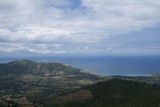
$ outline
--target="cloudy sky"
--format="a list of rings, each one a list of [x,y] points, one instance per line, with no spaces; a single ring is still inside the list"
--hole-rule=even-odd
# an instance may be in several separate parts
[[[95,54],[99,55],[118,54],[160,54],[160,0],[0,0],[0,55],[27,55],[31,54],[38,55],[69,55],[74,54],[78,55],[85,54]]]

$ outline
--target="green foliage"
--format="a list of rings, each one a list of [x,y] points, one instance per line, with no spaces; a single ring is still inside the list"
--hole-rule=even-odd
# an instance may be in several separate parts
[[[83,102],[70,102],[53,105],[52,106],[52,107],[159,107],[160,105],[160,88],[154,87],[150,85],[143,83],[136,82],[124,80],[117,79],[113,79],[105,82],[101,82],[94,85],[88,86],[84,88],[89,90],[92,92],[93,96],[92,100],[87,101]],[[45,106],[47,107],[51,107],[51,106],[50,104],[49,106]]]

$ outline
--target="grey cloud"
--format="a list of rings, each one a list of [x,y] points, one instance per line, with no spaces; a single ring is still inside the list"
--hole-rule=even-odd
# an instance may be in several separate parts
[[[118,50],[124,47],[130,46],[137,47],[144,47],[147,43],[151,45],[150,47],[159,47],[158,41],[160,40],[157,34],[145,36],[135,35],[130,34],[133,32],[145,32],[149,28],[159,27],[160,19],[160,1],[146,0],[81,0],[4,0],[0,0],[0,51],[8,53],[16,52],[20,52],[22,53],[27,51],[31,53],[68,53],[68,52],[75,53],[95,53],[93,52],[102,53],[108,53],[108,51],[113,51],[116,49]],[[150,41],[146,38],[152,38],[155,43],[152,45]],[[55,43],[62,44],[56,46]],[[40,52],[40,47],[43,47]],[[152,32],[158,32],[157,30]],[[74,46],[70,45],[74,43]],[[131,38],[134,39],[136,40],[131,40]]]

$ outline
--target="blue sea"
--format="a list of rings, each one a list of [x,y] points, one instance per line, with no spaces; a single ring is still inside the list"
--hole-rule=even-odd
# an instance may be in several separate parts
[[[21,58],[0,58],[0,62],[3,63],[19,59],[28,59],[40,62],[58,62],[68,64],[78,68],[84,69],[92,72],[97,74],[106,75],[127,75],[134,76],[151,75],[156,73],[160,73],[160,56],[71,56],[57,56],[51,57],[39,57]]]

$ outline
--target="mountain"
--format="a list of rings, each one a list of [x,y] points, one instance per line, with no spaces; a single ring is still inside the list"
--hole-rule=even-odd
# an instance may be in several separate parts
[[[135,77],[129,76],[111,76],[101,77],[96,75],[74,67],[65,64],[59,63],[51,63],[37,62],[30,60],[18,60],[7,63],[0,64],[0,107],[160,107],[160,77],[156,75],[157,76],[139,76]]]
[[[0,64],[0,74],[5,75],[5,74],[20,75],[24,75],[29,74],[43,76],[56,76],[60,75],[65,77],[78,76],[84,78],[91,78],[93,77],[97,78],[97,76],[93,75],[90,73],[82,72],[82,70],[80,69],[75,68],[68,65],[63,64],[59,63],[41,63],[43,62],[38,63],[30,60],[20,60],[16,61],[10,62],[6,64]]]
[[[30,106],[42,99],[46,96],[52,96],[60,94],[66,92],[72,91],[72,90],[80,88],[86,85],[91,84],[101,79],[102,78],[98,76],[88,72],[84,72],[84,70],[72,67],[72,66],[60,63],[49,63],[37,62],[30,60],[16,60],[18,61],[14,61],[7,63],[0,64],[0,106],[2,101],[5,105],[5,103],[9,105],[12,102],[16,103],[13,105],[19,104],[23,107],[22,101],[25,105]]]
[[[160,107],[160,87],[156,87],[145,83],[141,83],[129,80],[114,79],[106,81],[102,82],[101,82],[91,85],[85,87],[77,90],[54,97],[49,97],[47,98],[42,102],[45,107]]]

